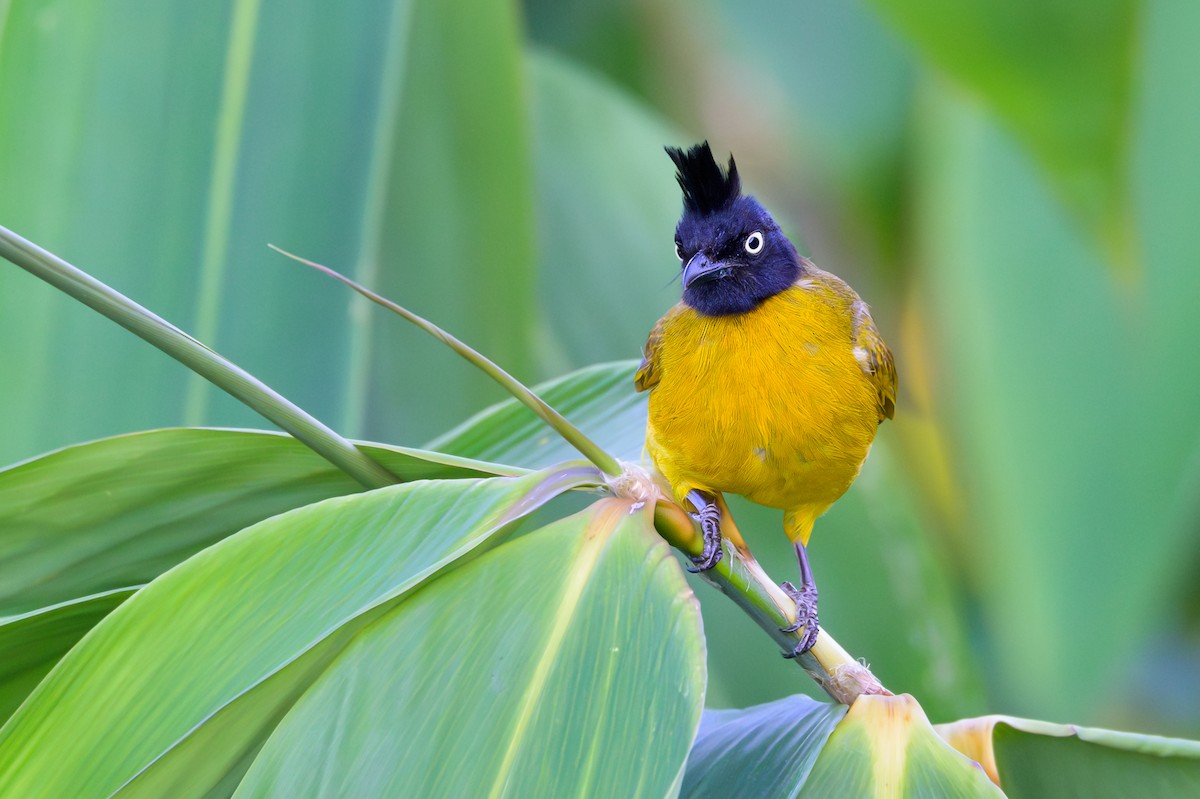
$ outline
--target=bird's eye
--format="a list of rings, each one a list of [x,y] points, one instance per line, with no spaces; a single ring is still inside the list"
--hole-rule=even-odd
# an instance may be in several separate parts
[[[748,236],[744,243],[744,248],[748,254],[755,255],[762,251],[764,244],[764,239],[763,234],[759,231],[755,231]]]
[[[681,243],[677,240],[675,243],[675,253],[678,259],[682,262],[684,259],[684,255],[682,250]]]

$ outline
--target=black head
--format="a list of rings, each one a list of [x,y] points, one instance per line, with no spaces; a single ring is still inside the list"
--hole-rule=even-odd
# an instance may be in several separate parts
[[[768,213],[752,196],[742,195],[735,162],[731,156],[726,171],[715,160],[708,144],[704,142],[687,150],[667,146],[666,151],[677,167],[677,179],[683,191],[684,211],[676,229],[676,253],[683,266],[684,302],[701,313],[712,316],[745,313],[792,285],[802,274],[803,266],[797,251]]]

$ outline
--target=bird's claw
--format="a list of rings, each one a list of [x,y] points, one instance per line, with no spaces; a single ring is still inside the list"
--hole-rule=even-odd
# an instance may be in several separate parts
[[[819,623],[817,611],[818,593],[815,585],[807,584],[798,590],[791,582],[783,582],[780,587],[796,604],[796,619],[794,623],[780,630],[787,633],[795,632],[803,627],[804,631],[799,642],[792,651],[783,653],[783,657],[792,659],[811,649],[816,640],[819,630]]]
[[[688,572],[695,573],[709,570],[716,566],[723,556],[722,539],[720,528],[720,511],[716,504],[712,503],[704,506],[695,516],[700,524],[703,535],[704,545],[701,555],[691,557],[694,566],[688,567]]]

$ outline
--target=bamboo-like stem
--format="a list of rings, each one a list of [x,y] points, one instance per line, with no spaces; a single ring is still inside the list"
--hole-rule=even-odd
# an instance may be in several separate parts
[[[724,541],[724,555],[715,568],[703,573],[704,578],[738,605],[786,652],[791,652],[800,640],[801,632],[783,632],[795,619],[794,603],[767,575],[755,560],[745,558],[737,548]],[[822,627],[812,648],[796,658],[796,662],[836,701],[849,705],[861,694],[890,694],[862,663],[855,660]],[[655,527],[669,543],[688,555],[698,555],[703,549],[703,539],[691,517],[680,506],[666,499],[659,499],[655,511]]]
[[[603,472],[612,477],[620,476],[623,470],[616,460],[526,386],[494,362],[437,325],[330,268],[284,250],[274,245],[267,245],[281,254],[317,270],[341,282],[371,301],[395,313],[445,344],[462,357],[501,385],[506,391],[528,407],[541,419]]]
[[[253,376],[170,323],[107,285],[0,225],[0,255],[129,330],[208,380],[295,437],[367,488],[378,488],[399,482],[395,476],[348,441]]]

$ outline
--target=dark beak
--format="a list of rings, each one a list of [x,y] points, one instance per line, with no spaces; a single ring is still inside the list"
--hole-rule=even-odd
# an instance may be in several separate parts
[[[684,266],[682,276],[683,287],[687,289],[694,284],[701,284],[728,276],[732,270],[728,264],[722,261],[710,261],[704,253],[698,252]]]

